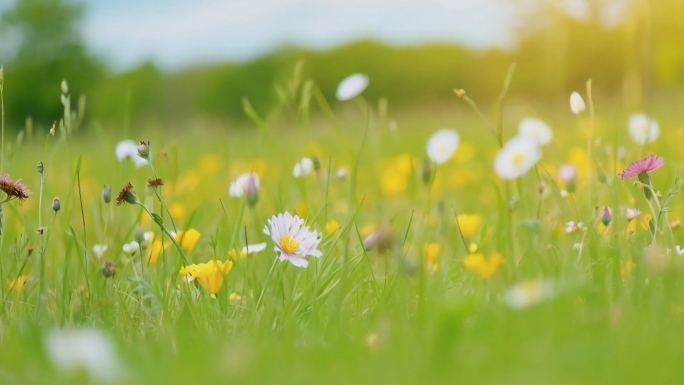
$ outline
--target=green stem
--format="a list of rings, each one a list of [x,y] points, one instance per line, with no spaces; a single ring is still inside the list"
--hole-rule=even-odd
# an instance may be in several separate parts
[[[180,253],[185,265],[191,265],[188,258],[183,249],[172,234],[170,232],[162,223],[157,222],[154,215],[149,211],[145,205],[138,201],[136,203],[144,209],[148,214],[153,221],[158,224],[160,228],[170,239]]]

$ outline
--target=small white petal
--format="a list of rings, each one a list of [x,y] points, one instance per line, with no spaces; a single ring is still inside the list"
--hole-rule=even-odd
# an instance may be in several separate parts
[[[570,107],[573,114],[578,115],[578,114],[586,109],[586,106],[584,101],[580,94],[576,92],[573,92],[570,97]]]
[[[267,247],[267,243],[261,243],[257,244],[249,245],[243,248],[242,252],[249,254],[259,252],[263,250]]]
[[[532,139],[540,145],[544,145],[551,141],[553,134],[552,130],[545,122],[540,119],[536,118],[529,117],[522,119],[519,125],[518,135],[522,137],[527,137]]]
[[[367,87],[369,83],[369,77],[363,74],[358,73],[351,75],[340,82],[336,91],[336,98],[341,101],[349,100],[361,94]]]

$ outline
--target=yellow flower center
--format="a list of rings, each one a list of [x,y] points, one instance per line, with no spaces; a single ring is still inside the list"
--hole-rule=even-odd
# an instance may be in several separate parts
[[[289,234],[285,234],[280,240],[280,246],[281,250],[288,254],[292,254],[294,253],[298,250],[300,245],[296,239],[292,238]]]
[[[517,153],[511,158],[511,162],[514,166],[518,166],[520,165],[524,162],[525,158],[525,154],[523,153]]]

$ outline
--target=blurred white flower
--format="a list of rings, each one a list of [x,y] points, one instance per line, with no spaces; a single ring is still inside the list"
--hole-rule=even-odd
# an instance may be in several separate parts
[[[550,280],[536,280],[532,281],[526,281],[518,284],[508,289],[504,296],[504,300],[507,306],[512,309],[518,310],[527,308],[553,298],[556,293],[555,285]]]
[[[45,338],[44,343],[46,354],[55,366],[66,372],[86,372],[92,380],[105,382],[112,381],[122,376],[122,367],[113,345],[109,339],[101,332],[94,329],[85,328],[81,329],[61,330],[56,329],[51,331]]]
[[[336,178],[342,180],[343,180],[347,177],[348,173],[348,170],[344,167],[340,167],[336,172]]]
[[[580,94],[577,92],[573,92],[570,97],[570,108],[573,113],[573,114],[578,115],[578,114],[586,109],[586,106],[584,101]]]
[[[427,152],[428,156],[434,163],[439,164],[445,163],[447,161],[453,156],[460,142],[459,134],[455,131],[450,129],[440,129],[433,134],[428,141],[427,146]]]
[[[518,136],[511,139],[506,143],[496,156],[494,165],[496,173],[503,179],[509,180],[517,178],[523,175],[531,169],[541,158],[541,152],[536,141],[527,137],[522,137]]]
[[[340,82],[336,91],[336,98],[341,101],[349,100],[361,94],[367,87],[369,83],[369,79],[367,75],[356,73],[351,75],[344,79]]]
[[[117,144],[115,151],[117,158],[122,163],[126,158],[130,158],[138,168],[149,164],[149,162],[138,155],[138,144],[131,140],[123,140]]]
[[[583,222],[579,222],[575,223],[574,221],[570,221],[566,223],[565,228],[566,233],[573,233],[581,231],[584,227],[584,226]]]
[[[542,120],[537,118],[527,117],[522,120],[519,124],[518,136],[531,138],[535,140],[539,145],[543,145],[549,142],[553,138],[553,133],[550,127]]]
[[[252,172],[242,174],[235,179],[231,184],[229,188],[229,195],[232,197],[240,197],[244,196],[246,188],[250,183],[254,185],[257,191],[258,191],[260,184],[258,175]]]
[[[311,231],[309,227],[304,225],[304,220],[295,215],[285,212],[269,219],[268,224],[264,229],[264,233],[271,236],[276,245],[274,249],[277,255],[281,261],[287,260],[297,267],[308,267],[308,261],[307,256],[311,256],[319,258],[323,255],[317,248],[322,238],[321,234],[315,231]]]
[[[131,242],[123,245],[122,250],[123,248],[124,253],[129,254],[134,254],[138,251],[140,250],[140,245],[137,241],[133,241]]]
[[[293,171],[293,177],[297,178],[308,175],[312,172],[314,168],[314,164],[312,159],[305,157],[295,164]]]
[[[678,256],[683,256],[684,254],[684,249],[683,249],[678,245],[676,245],[675,250]]]
[[[623,207],[621,211],[622,211],[622,213],[629,222],[633,219],[637,218],[641,213],[641,211],[635,208],[629,208]]]
[[[643,145],[654,142],[659,137],[660,131],[659,124],[653,119],[642,113],[630,115],[628,123],[628,132],[632,139],[636,144]]]
[[[93,251],[95,255],[99,258],[101,258],[104,253],[108,248],[108,246],[103,244],[97,244],[93,246]]]

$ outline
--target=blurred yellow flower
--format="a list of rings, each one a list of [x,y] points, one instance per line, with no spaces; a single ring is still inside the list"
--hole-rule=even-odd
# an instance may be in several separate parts
[[[301,218],[307,218],[309,215],[309,209],[308,205],[305,200],[304,202],[303,200],[298,202],[296,206],[294,211],[296,215],[297,215]]]
[[[461,214],[457,216],[457,224],[459,227],[462,235],[466,238],[472,238],[478,233],[480,226],[482,222],[482,217],[477,214]]]
[[[439,267],[439,261],[442,248],[441,244],[433,242],[434,243],[427,243],[424,247],[424,256],[427,266],[428,270],[434,272],[438,271]]]
[[[222,262],[218,260],[212,260],[206,263],[189,265],[180,270],[180,275],[194,277],[203,286],[206,291],[212,295],[218,294],[222,286],[224,278],[229,273],[234,263],[231,261]]]
[[[216,173],[220,167],[221,159],[217,155],[213,154],[206,154],[200,158],[198,166],[198,172],[204,176],[210,176]]]
[[[191,229],[186,231],[181,230],[175,235],[175,239],[181,247],[185,252],[189,252],[193,250],[199,239],[201,235],[196,229]]]
[[[14,291],[16,293],[20,295],[23,293],[25,284],[28,279],[28,275],[21,275],[15,279],[10,281],[8,286],[10,291]]]
[[[394,197],[403,194],[407,186],[413,171],[415,160],[413,156],[406,154],[402,154],[391,160],[391,163],[386,165],[380,178],[381,189],[386,196]]]
[[[180,220],[184,219],[187,213],[187,210],[185,205],[180,203],[172,203],[169,207],[169,211],[170,213],[174,219]]]
[[[492,277],[498,270],[504,260],[502,255],[497,252],[492,255],[488,260],[485,255],[480,253],[470,254],[465,258],[464,263],[466,270],[474,272],[484,279]]]
[[[149,248],[149,252],[148,265],[153,267],[156,263],[160,254],[163,250],[165,248],[161,241],[159,240],[154,240],[150,246]]]
[[[180,177],[178,182],[176,186],[176,194],[181,195],[195,191],[200,181],[200,177],[196,173],[191,171],[186,173],[181,177]]]
[[[477,152],[476,147],[472,143],[468,142],[462,142],[459,146],[458,150],[455,154],[453,159],[460,163],[466,162],[474,158]]]
[[[334,219],[331,219],[326,223],[325,228],[327,234],[331,234],[339,229],[340,227],[339,223]]]
[[[652,216],[648,214],[644,214],[629,221],[628,224],[628,233],[631,234],[635,233],[637,229],[637,225],[639,225],[639,228],[643,230],[649,230],[649,223],[652,217]]]
[[[623,266],[621,270],[621,273],[623,278],[627,278],[631,277],[632,273],[633,270],[636,265],[630,258]]]

